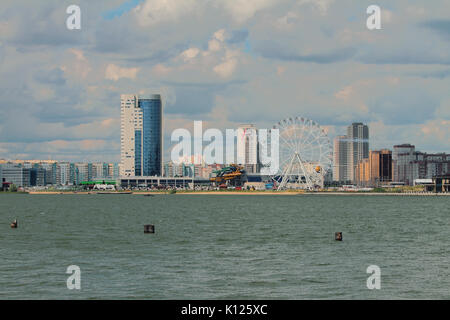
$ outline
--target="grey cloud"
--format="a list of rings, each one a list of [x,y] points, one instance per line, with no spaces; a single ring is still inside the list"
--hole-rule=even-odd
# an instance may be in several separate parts
[[[220,82],[190,82],[168,81],[164,81],[163,83],[173,88],[176,96],[175,103],[166,107],[165,112],[169,114],[183,114],[189,117],[194,116],[198,117],[200,114],[203,118],[215,106],[215,96],[220,93],[233,91],[233,89],[241,86],[247,82],[240,80],[232,80],[234,81]]]
[[[271,59],[275,59],[287,61],[305,62],[309,62],[321,64],[326,64],[340,62],[348,60],[355,56],[357,49],[352,47],[342,48],[332,50],[328,52],[324,52],[312,54],[306,54],[306,55],[295,53],[285,49],[280,45],[274,42],[265,42],[264,44],[260,44],[259,47],[255,48],[255,52],[260,52],[263,57]]]
[[[196,116],[208,113],[214,105],[214,91],[207,87],[197,86],[180,86],[175,88],[176,98],[176,102],[172,105],[167,106],[164,111],[169,114],[183,114],[187,116]]]
[[[244,42],[247,38],[248,38],[249,34],[248,30],[244,30],[236,30],[232,31],[231,35],[229,39],[227,39],[227,42],[231,44]]]
[[[414,48],[409,48],[403,51],[394,52],[387,50],[383,51],[379,50],[376,50],[359,55],[356,59],[361,62],[368,64],[442,64],[446,65],[450,64],[450,55],[444,56],[437,55],[432,52],[422,52],[418,50],[415,46]]]
[[[381,118],[385,124],[392,125],[417,124],[421,124],[426,121],[434,118],[434,113],[439,106],[439,102],[429,96],[421,90],[417,90],[416,88],[405,88],[400,91],[380,97],[369,103],[371,112]]]
[[[40,83],[58,85],[63,85],[67,82],[64,76],[64,72],[59,68],[55,68],[51,70],[40,70],[36,75],[35,73],[34,79]]]
[[[432,30],[436,32],[440,35],[444,37],[445,39],[450,40],[450,20],[440,19],[442,20],[431,20],[421,23],[421,26]]]
[[[132,63],[136,63],[143,64],[148,63],[152,64],[161,63],[165,62],[177,56],[183,51],[189,47],[185,45],[180,45],[173,48],[164,50],[160,50],[152,52],[148,52],[146,55],[132,56],[127,56],[120,59]]]
[[[448,77],[450,77],[450,69],[444,69],[446,70],[429,71],[425,72],[420,72],[410,73],[409,75],[422,77],[423,78],[431,78],[444,79]]]
[[[34,46],[71,46],[80,44],[84,41],[86,33],[81,30],[68,30],[66,26],[66,19],[65,6],[53,6],[49,3],[45,3],[38,7],[29,8],[28,6],[10,8],[8,16],[3,16],[4,21],[7,21],[11,28],[13,34],[5,40],[9,43],[19,47]]]

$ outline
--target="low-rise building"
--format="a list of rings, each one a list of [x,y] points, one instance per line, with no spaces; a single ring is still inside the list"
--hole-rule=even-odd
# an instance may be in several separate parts
[[[439,175],[432,178],[433,183],[434,185],[434,189],[433,191],[437,193],[448,192],[446,193],[450,192],[450,174],[447,174],[443,175]]]

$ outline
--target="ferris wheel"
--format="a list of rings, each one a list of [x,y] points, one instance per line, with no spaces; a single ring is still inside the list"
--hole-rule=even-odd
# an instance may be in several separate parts
[[[279,167],[278,172],[272,175],[272,179],[276,182],[277,190],[288,189],[307,189],[312,190],[323,185],[325,175],[332,165],[332,145],[324,129],[317,123],[311,120],[300,117],[283,119],[272,127],[279,130]]]

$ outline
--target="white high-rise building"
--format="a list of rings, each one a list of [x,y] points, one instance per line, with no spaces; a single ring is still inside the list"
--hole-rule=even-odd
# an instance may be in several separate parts
[[[244,166],[245,171],[253,173],[258,172],[259,157],[258,156],[259,151],[258,146],[258,132],[256,128],[253,124],[244,124],[240,125],[237,131],[237,163]]]
[[[92,163],[92,179],[104,179],[109,176],[108,175],[107,168],[107,164],[100,162],[102,163]]]
[[[135,176],[135,129],[142,128],[142,111],[138,105],[138,97],[135,95],[129,95],[123,94],[121,97],[121,169],[120,176]]]
[[[68,185],[70,182],[70,163],[66,162],[59,162],[61,163],[57,163],[56,170],[57,170],[56,177],[56,183],[60,185]]]

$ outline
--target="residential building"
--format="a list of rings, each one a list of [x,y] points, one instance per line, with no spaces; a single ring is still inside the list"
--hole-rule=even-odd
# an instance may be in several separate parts
[[[368,158],[367,159],[363,159],[359,161],[356,167],[355,172],[355,181],[358,185],[362,185],[365,186],[369,185],[371,178],[371,171],[370,162]]]
[[[237,163],[243,166],[245,171],[251,173],[255,173],[259,171],[259,159],[258,136],[258,131],[254,124],[243,124],[238,127],[237,134]]]
[[[348,146],[347,136],[343,135],[338,136],[334,139],[333,154],[333,181],[342,181],[342,182],[351,180],[349,175],[347,162],[348,158],[347,152]]]
[[[347,148],[347,172],[350,180],[355,181],[355,170],[358,162],[369,157],[369,130],[368,126],[361,123],[352,123],[347,129],[347,139],[348,143]]]
[[[429,154],[416,151],[415,146],[408,144],[394,146],[394,150],[392,158],[393,166],[393,182],[401,182],[407,185],[413,185],[415,179],[431,179],[437,176],[442,176],[450,173],[450,154],[443,153]]]
[[[411,163],[415,160],[415,146],[410,144],[403,144],[401,145],[395,145],[393,151],[392,159],[393,163],[393,182],[403,182],[408,185],[412,185],[414,180],[413,175]]]
[[[25,168],[21,165],[13,163],[2,164],[2,181],[13,184],[18,187],[29,187],[31,184],[31,168]]]
[[[355,180],[358,185],[365,186],[379,186],[388,183],[392,181],[392,151],[384,149],[377,151],[369,151],[369,158],[360,160],[356,166],[355,175]]]
[[[392,151],[385,149],[377,151],[370,151],[369,159],[370,165],[370,178],[371,184],[376,186],[392,182],[393,175],[392,174]]]

